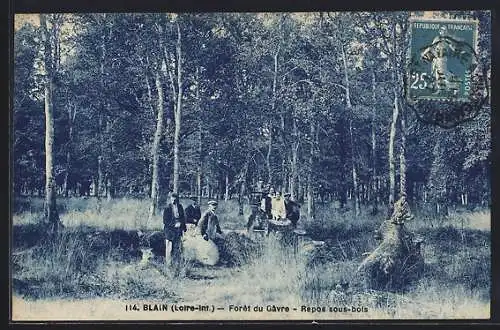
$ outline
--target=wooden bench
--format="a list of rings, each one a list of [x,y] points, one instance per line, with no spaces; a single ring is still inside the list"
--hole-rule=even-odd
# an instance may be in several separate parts
[[[266,234],[266,230],[264,229],[253,229],[251,233],[252,233],[252,237],[253,236],[256,238],[264,238]]]

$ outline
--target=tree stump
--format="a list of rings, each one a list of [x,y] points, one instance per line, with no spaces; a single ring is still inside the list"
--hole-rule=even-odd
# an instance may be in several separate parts
[[[381,240],[379,246],[364,259],[358,268],[357,273],[361,278],[361,282],[365,288],[379,290],[398,291],[402,290],[415,280],[419,278],[423,269],[424,261],[421,252],[421,247],[422,239],[416,238],[414,234],[406,230],[404,224],[404,220],[412,218],[404,195],[401,199],[396,202],[393,213],[390,219],[384,221],[377,232],[377,234]]]

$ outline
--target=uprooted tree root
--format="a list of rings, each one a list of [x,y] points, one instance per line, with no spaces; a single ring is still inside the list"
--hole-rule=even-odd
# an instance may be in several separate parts
[[[360,280],[367,289],[394,291],[399,291],[403,290],[423,275],[424,261],[421,251],[421,247],[422,239],[415,237],[415,235],[407,230],[404,225],[405,220],[412,218],[405,196],[403,195],[395,204],[393,213],[390,219],[384,221],[377,232],[377,236],[381,241],[377,248],[366,257],[360,265],[357,271]]]

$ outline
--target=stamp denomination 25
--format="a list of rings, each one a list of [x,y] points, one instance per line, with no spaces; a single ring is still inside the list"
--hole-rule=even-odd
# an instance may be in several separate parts
[[[444,127],[452,127],[459,123],[474,117],[485,99],[485,93],[484,75],[478,62],[477,50],[478,38],[478,22],[473,20],[443,19],[432,19],[415,17],[410,19],[410,37],[406,83],[406,95],[408,103],[415,109],[418,117],[424,121]]]
[[[475,46],[477,42],[477,21],[443,20],[414,20],[410,23],[411,33],[411,58],[408,85],[408,98],[412,101],[417,99],[469,101],[470,93],[471,74],[475,67]]]

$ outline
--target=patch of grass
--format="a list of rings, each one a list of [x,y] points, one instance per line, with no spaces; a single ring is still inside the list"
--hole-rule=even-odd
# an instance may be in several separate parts
[[[62,223],[68,227],[73,227],[81,225],[85,225],[108,230],[118,229],[133,230],[162,230],[163,226],[162,213],[165,206],[160,206],[156,214],[150,222],[148,222],[149,200],[145,199],[123,198],[116,198],[111,200],[103,199],[99,201],[93,197],[88,198],[74,197],[68,198],[60,198],[56,201]],[[238,215],[238,204],[236,200],[231,200],[227,201],[219,201],[218,212],[222,228],[229,230],[245,228],[246,222],[250,213],[248,205],[244,206],[244,215]],[[29,199],[29,203],[33,205],[32,207],[18,207],[16,212],[13,215],[13,224],[19,224],[38,223],[42,219],[43,211],[43,199],[34,197]],[[188,199],[181,199],[181,203],[186,207],[192,202]],[[204,200],[201,207],[202,212],[208,208]],[[21,205],[27,204],[26,199],[21,199]]]
[[[426,264],[426,277],[429,281],[433,281],[439,286],[461,285],[463,287],[475,292],[488,299],[491,282],[491,273],[490,232],[474,230],[459,230],[453,227],[449,226],[433,230],[429,230],[426,236],[426,240],[423,251]]]
[[[110,232],[93,230],[84,226],[79,226],[74,228],[63,230],[51,239],[28,249],[14,251],[12,257],[14,290],[28,298],[44,298],[56,296],[63,297],[78,297],[109,296],[126,298],[149,297],[162,299],[174,297],[174,273],[164,268],[163,264],[156,261],[144,268],[139,262],[141,256],[137,249],[136,242],[128,241],[126,232],[122,230],[117,230]],[[189,265],[183,264],[180,273],[185,274]]]
[[[223,200],[218,202],[217,214],[219,215],[219,220],[222,227],[227,230],[233,230],[245,228],[248,217],[250,214],[250,209],[248,205],[244,205],[244,214],[239,216],[239,206],[236,200],[231,200],[225,201]],[[202,206],[202,213],[206,207]]]
[[[43,212],[41,211],[39,212],[25,211],[20,213],[14,214],[12,214],[12,220],[13,224],[25,225],[32,224],[37,224],[41,222],[43,217]]]
[[[431,282],[421,282],[419,286],[409,293],[404,295],[394,295],[391,300],[389,306],[391,313],[395,318],[418,319],[429,319],[433,318],[438,319],[464,319],[489,318],[490,313],[489,298],[485,299],[481,292],[475,291],[471,291],[460,284],[444,286]]]
[[[356,216],[354,210],[350,209],[339,209],[333,204],[325,204],[317,207],[315,219],[312,221],[308,219],[306,215],[302,214],[299,222],[299,226],[304,228],[311,237],[318,240],[324,240],[328,238],[339,237],[345,239],[349,239],[359,237],[360,233],[371,232],[378,228],[384,219],[382,212],[380,212],[375,216],[371,216],[368,209],[364,209],[360,215]],[[304,213],[306,210],[300,210]]]
[[[148,224],[148,212],[149,204],[145,201],[134,199],[114,199],[110,201],[102,201],[103,205],[100,206],[100,212],[98,206],[94,205],[84,211],[70,211],[61,215],[61,220],[65,226],[75,226],[82,224],[108,230],[116,229],[118,228],[127,230],[138,229],[142,230],[153,229],[158,230],[162,228],[161,216],[158,214]]]
[[[132,264],[120,262],[106,262],[103,260],[98,267],[97,272],[100,276],[103,282],[106,283],[111,290],[113,297],[124,299],[136,299],[140,298],[151,299],[157,299],[170,302],[177,302],[177,297],[176,292],[179,292],[180,277],[176,277],[172,271],[167,270],[164,264],[155,261],[150,264],[143,266],[139,264]]]
[[[70,231],[57,235],[57,236],[41,245],[37,245],[28,250],[14,252],[11,260],[16,269],[13,275],[19,285],[17,286],[24,295],[40,298],[50,296],[61,296],[70,295],[78,291],[77,289],[82,278],[82,274],[94,272],[97,258],[91,255],[92,251],[85,246],[83,240],[77,239]]]
[[[206,294],[211,296],[213,300],[226,305],[232,304],[235,305],[273,303],[295,305],[300,301],[300,295],[298,291],[300,279],[300,275],[305,267],[305,261],[304,256],[294,255],[291,248],[283,246],[275,237],[271,236],[262,240],[262,244],[251,261],[240,268],[239,272],[233,275],[233,280],[225,285],[222,290],[220,287],[208,288]]]

